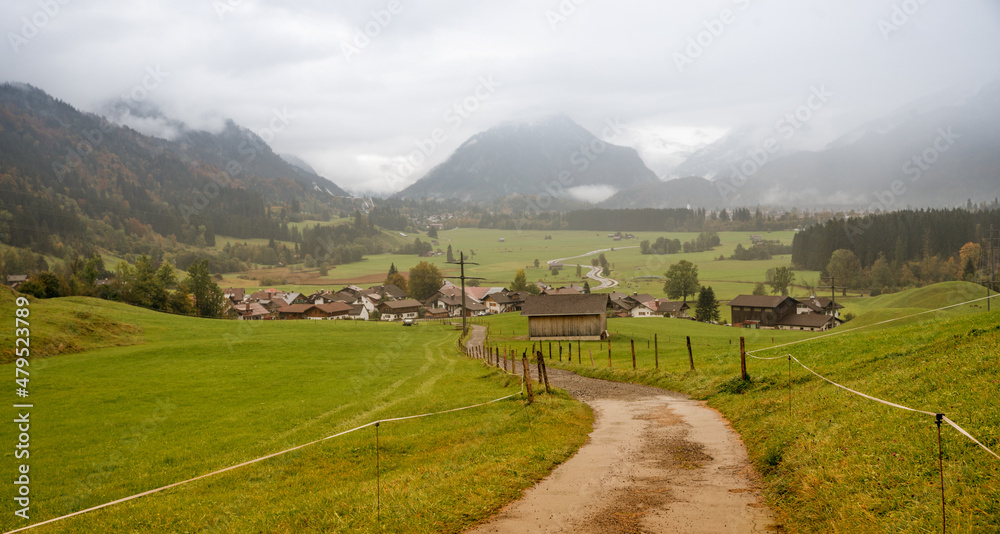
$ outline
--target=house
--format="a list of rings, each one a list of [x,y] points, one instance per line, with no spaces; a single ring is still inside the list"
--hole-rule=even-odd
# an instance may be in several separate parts
[[[790,297],[740,295],[729,303],[732,309],[733,325],[754,326],[787,330],[825,331],[840,324],[837,310],[843,307],[828,299],[818,299],[813,297],[799,301]]]
[[[655,298],[652,302],[637,302],[637,305],[631,310],[630,317],[653,317],[658,316],[656,303],[655,305]]]
[[[325,313],[325,319],[348,319],[355,306],[341,302],[332,302],[328,303],[313,305],[318,309]]]
[[[797,301],[789,296],[773,296],[739,295],[730,302],[733,324],[755,325],[762,328],[776,328],[778,322],[787,315],[796,313]]]
[[[465,306],[466,310],[467,317],[480,316],[486,315],[488,311],[487,306],[481,303],[473,301],[467,301]]]
[[[459,291],[452,294],[447,294],[440,292],[434,297],[424,303],[425,307],[430,308],[438,308],[446,310],[450,317],[461,317],[462,301],[461,292]],[[467,297],[466,300],[466,306],[474,301]]]
[[[829,298],[812,296],[807,299],[797,299],[798,304],[797,309],[797,314],[803,314],[816,313],[830,316],[839,320],[839,310],[845,308]]]
[[[370,310],[363,305],[357,304],[352,306],[352,310],[348,314],[347,319],[360,320],[367,321],[370,317]]]
[[[373,286],[363,292],[364,293],[369,295],[376,294],[382,298],[388,300],[398,300],[407,299],[407,294],[394,284],[386,284],[388,285],[377,286]]]
[[[348,318],[348,314],[352,311],[353,307],[344,303],[334,302],[335,303],[322,304],[318,305],[312,304],[294,304],[278,309],[279,318],[286,319],[298,319],[325,320],[343,318]]]
[[[577,289],[578,286],[571,286],[569,287],[551,288],[547,288],[540,292],[545,295],[571,295],[582,294],[582,288]]]
[[[486,296],[482,303],[488,307],[488,312],[493,314],[504,313],[515,311],[521,311],[521,307],[528,293],[526,292],[511,291],[502,293],[492,293]]]
[[[223,291],[224,297],[231,299],[234,303],[240,303],[244,301],[246,296],[245,289],[243,288],[229,288]]]
[[[17,289],[21,284],[28,280],[29,276],[27,275],[7,275],[7,285],[13,289]]]
[[[786,316],[777,322],[777,328],[783,330],[792,330],[822,332],[837,326],[838,322],[836,318],[831,315],[810,312],[808,313],[791,313]]]
[[[308,296],[302,294],[297,292],[291,292],[281,296],[275,295],[274,299],[279,299],[283,301],[286,305],[303,304],[309,304],[311,303]]]
[[[424,318],[429,319],[446,319],[450,316],[446,308],[427,308],[425,311]]]
[[[528,318],[529,340],[603,340],[607,334],[607,318],[608,296],[604,294],[575,294],[573,295],[546,295],[530,296],[523,302],[521,315]]]
[[[381,320],[386,321],[394,321],[406,319],[416,319],[418,315],[418,310],[422,305],[419,301],[412,299],[403,299],[401,300],[388,300],[381,303],[378,308],[381,314]]]
[[[259,303],[248,303],[236,305],[233,309],[239,316],[239,320],[265,320],[274,318],[273,317],[272,313]]]
[[[657,313],[663,317],[676,318],[688,318],[687,312],[690,308],[686,302],[676,302],[663,299],[658,301],[657,309]]]

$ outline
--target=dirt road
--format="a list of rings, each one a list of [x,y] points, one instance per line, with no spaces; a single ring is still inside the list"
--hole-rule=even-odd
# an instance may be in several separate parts
[[[593,407],[597,418],[589,440],[573,457],[489,521],[467,532],[478,534],[540,532],[607,533],[663,532],[676,533],[761,533],[781,531],[769,509],[762,502],[742,442],[717,411],[684,396],[657,388],[585,378],[565,371],[549,369],[550,381]]]

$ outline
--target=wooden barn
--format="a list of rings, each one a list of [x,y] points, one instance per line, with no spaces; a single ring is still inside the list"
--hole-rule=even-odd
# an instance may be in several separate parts
[[[547,295],[529,296],[522,305],[521,315],[528,318],[529,340],[600,340],[605,338],[607,334],[606,310],[608,305],[608,296],[604,294],[574,294],[570,295]]]
[[[796,313],[797,301],[789,296],[769,296],[739,295],[730,302],[733,324],[754,325],[763,328],[776,328],[779,322],[788,315]]]

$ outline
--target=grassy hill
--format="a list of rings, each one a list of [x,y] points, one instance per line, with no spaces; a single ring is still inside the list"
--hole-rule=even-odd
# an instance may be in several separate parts
[[[68,332],[82,313],[114,325],[134,325],[137,344],[109,347],[31,361],[28,403],[32,401],[30,453],[32,523],[186,479],[335,434],[375,420],[444,410],[496,399],[519,391],[519,382],[456,354],[454,328],[427,324],[411,328],[390,324],[325,321],[237,322],[172,316],[101,301],[75,298],[31,302],[32,348],[62,328],[67,342],[83,349],[103,342],[103,332]],[[194,483],[37,529],[41,532],[424,532],[459,531],[505,504],[571,454],[586,438],[593,417],[586,406],[558,394],[541,397],[527,410],[517,398],[465,411],[408,421],[385,423],[379,428],[381,473],[376,474],[375,431],[373,427]],[[12,477],[20,463],[9,446],[0,463],[0,471]],[[7,512],[0,520],[3,531],[29,523]],[[2,438],[9,444],[17,441],[15,425],[5,425]],[[13,317],[12,300],[0,300],[0,317]],[[8,483],[2,497],[10,504],[16,487]],[[381,493],[381,523],[375,505]]]
[[[596,367],[591,368],[585,342],[583,364],[552,363],[590,376],[650,384],[690,393],[722,411],[742,437],[756,466],[763,475],[768,501],[783,515],[789,532],[934,532],[941,528],[941,500],[938,480],[937,433],[933,417],[895,409],[846,392],[792,364],[780,356],[790,353],[815,371],[850,388],[912,408],[945,414],[993,450],[1000,453],[1000,404],[991,401],[1000,393],[1000,311],[986,313],[980,308],[925,315],[918,319],[839,334],[759,353],[763,357],[780,357],[771,361],[747,359],[751,382],[740,381],[738,344],[727,344],[733,336],[746,335],[750,350],[760,350],[771,344],[771,333],[776,344],[811,338],[817,334],[739,330],[668,319],[625,319],[608,321],[612,333],[613,369],[607,369],[607,349],[595,351]],[[1000,532],[1000,462],[947,425],[942,429],[948,532]],[[986,296],[970,284],[942,284],[880,299],[883,304],[902,307],[871,311],[856,322],[876,316],[899,317],[902,312],[967,300],[969,296]],[[494,338],[505,345],[525,346],[526,319],[510,315],[489,320]],[[644,337],[654,334],[672,340],[660,352],[660,371],[654,371]],[[688,371],[686,348],[673,346],[681,336],[692,335],[696,371]],[[637,339],[639,370],[633,372],[628,340]]]
[[[143,343],[142,328],[129,322],[122,322],[123,316],[121,306],[108,302],[94,299],[72,298],[41,301],[31,298],[28,320],[31,334],[31,353],[36,359],[105,347],[133,345]],[[14,361],[14,329],[3,329],[0,333],[0,365]],[[13,317],[15,294],[9,287],[0,286],[0,309],[7,313],[6,317]]]

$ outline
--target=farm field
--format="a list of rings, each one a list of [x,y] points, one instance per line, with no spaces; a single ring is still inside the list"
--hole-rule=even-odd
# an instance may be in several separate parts
[[[599,354],[596,342],[582,344],[584,352],[582,365],[574,342],[574,363],[558,362],[557,348],[551,365],[594,377],[654,385],[691,394],[721,411],[743,438],[756,468],[762,473],[768,502],[781,513],[789,532],[932,532],[941,530],[941,499],[938,468],[937,430],[932,416],[896,409],[849,393],[806,371],[783,356],[789,353],[814,371],[857,391],[920,410],[945,414],[995,452],[1000,453],[1000,405],[989,400],[1000,394],[1000,311],[984,312],[985,307],[964,307],[855,331],[847,328],[813,341],[819,334],[742,330],[667,319],[612,319],[612,368],[608,369],[606,344]],[[1000,461],[945,424],[942,430],[948,532],[978,533],[1000,531]],[[984,296],[974,284],[949,283],[889,296],[880,302],[855,304],[855,310],[872,309],[847,325],[859,326],[928,309]],[[527,325],[525,319],[510,314],[487,319],[493,343],[524,350]],[[774,360],[747,359],[750,382],[741,381],[738,341],[730,348],[728,340],[745,334],[749,350]],[[654,370],[645,339],[653,333],[671,340],[660,344],[660,370]],[[691,335],[696,369],[690,372],[686,348],[676,340]],[[639,369],[633,372],[629,339],[635,339]],[[803,342],[766,351],[772,332],[776,343]],[[595,368],[589,362],[589,349],[594,348]],[[898,307],[874,310],[874,304]]]
[[[520,382],[457,354],[455,328],[432,323],[404,329],[401,325],[342,321],[256,322],[217,321],[172,316],[87,298],[65,298],[30,303],[34,342],[57,326],[78,325],[80,315],[123,330],[102,349],[94,333],[82,332],[76,351],[30,361],[30,452],[31,496],[30,523],[7,512],[0,521],[6,531],[224,468],[382,419],[446,410],[493,400],[520,392]],[[413,420],[383,423],[379,429],[379,473],[377,469],[374,426],[209,478],[33,530],[37,532],[455,532],[492,513],[569,456],[585,440],[593,418],[588,408],[563,394],[539,397],[527,410],[518,397],[469,410]],[[9,448],[4,454],[0,469],[12,479],[20,462]],[[13,294],[0,293],[0,313],[13,317]],[[6,425],[1,434],[7,443],[17,442],[16,425]],[[11,505],[15,486],[8,484],[3,497]],[[13,378],[14,364],[4,366]]]
[[[644,238],[653,241],[661,236],[690,242],[698,233],[639,232],[634,240],[612,241],[606,232],[574,231],[516,231],[462,228],[439,232],[438,247],[444,251],[451,244],[457,259],[459,251],[476,253],[469,260],[480,265],[468,266],[467,275],[485,278],[480,283],[485,286],[509,286],[518,268],[525,268],[529,281],[543,281],[556,287],[573,283],[582,284],[585,278],[575,276],[575,267],[566,267],[557,277],[550,274],[545,261],[581,255],[596,250],[615,248],[604,253],[613,267],[612,277],[623,283],[616,291],[639,292],[662,296],[663,280],[647,281],[635,279],[646,276],[661,276],[671,264],[686,259],[696,264],[703,284],[712,286],[720,300],[728,300],[739,294],[752,292],[755,282],[764,280],[768,268],[790,265],[790,255],[777,256],[771,260],[761,261],[717,260],[720,255],[730,256],[738,244],[750,245],[749,232],[724,232],[719,234],[722,244],[713,251],[667,255],[641,255],[637,247]],[[421,261],[427,261],[437,266],[447,278],[459,275],[458,267],[446,263],[446,256],[422,258],[411,255],[384,254],[371,256],[361,262],[331,267],[327,277],[310,280],[309,284],[289,283],[279,288],[309,293],[318,288],[353,283],[368,285],[380,283],[393,263],[403,273]],[[258,288],[259,283],[238,278],[235,274],[226,276],[219,285]],[[819,273],[814,271],[796,271],[796,284],[808,283],[814,286],[819,282]],[[792,243],[793,231],[764,234],[767,239],[779,239],[786,244]],[[596,254],[564,262],[589,265]],[[290,281],[297,273],[286,269],[273,271],[278,278],[283,272]],[[808,297],[809,291],[796,287],[791,294]],[[316,269],[302,269],[299,273],[316,273]],[[428,241],[426,235],[408,237]],[[540,260],[540,267],[534,268],[534,259]],[[223,238],[218,238],[217,243],[224,243]]]

